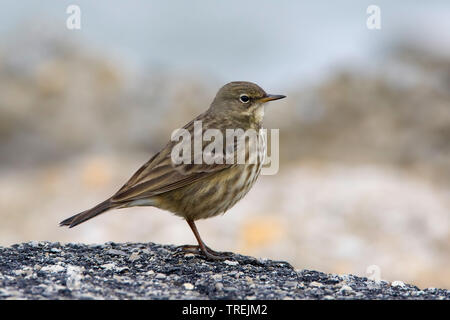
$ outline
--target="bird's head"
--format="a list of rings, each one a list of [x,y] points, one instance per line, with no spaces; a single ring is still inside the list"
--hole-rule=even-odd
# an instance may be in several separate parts
[[[259,124],[262,122],[264,114],[264,106],[267,102],[284,98],[284,95],[276,95],[268,94],[259,86],[250,82],[239,81],[235,82],[231,82],[223,86],[218,92],[209,110],[226,118],[243,119],[247,118]]]

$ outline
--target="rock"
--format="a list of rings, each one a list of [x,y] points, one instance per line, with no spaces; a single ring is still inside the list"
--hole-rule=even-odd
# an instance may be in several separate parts
[[[212,276],[212,280],[213,279],[216,281],[222,281],[222,275],[220,274],[215,274]]]
[[[65,268],[59,265],[48,265],[50,266],[45,266],[40,269],[40,271],[54,273],[65,271]]]
[[[186,290],[192,290],[194,289],[194,285],[193,285],[190,283],[184,283],[183,286]]]
[[[320,287],[324,286],[319,282],[315,281],[312,282],[308,285],[315,287]]]
[[[82,274],[83,268],[81,267],[69,265],[66,272],[67,277],[66,281],[66,285],[68,289],[73,291],[75,290],[79,290],[81,286],[81,279],[83,278]]]
[[[354,290],[349,286],[347,285],[343,285],[340,289],[340,291],[349,292]]]
[[[128,256],[126,255],[128,254],[123,251],[114,249],[110,249],[106,252],[111,255],[115,255]]]
[[[134,252],[129,256],[128,260],[129,258],[129,261],[133,262],[139,259],[140,257],[138,253]]]
[[[331,275],[312,270],[295,270],[286,263],[277,261],[263,260],[237,254],[230,255],[225,261],[208,261],[196,254],[188,257],[179,254],[175,246],[137,243],[109,243],[102,245],[65,244],[65,245],[40,242],[32,242],[0,248],[0,299],[249,299],[275,299],[279,300],[304,299],[450,299],[450,291],[437,288],[420,289],[399,281],[390,284],[384,281],[379,283],[352,275]],[[137,264],[139,253],[144,257]]]
[[[239,264],[237,261],[235,261],[225,260],[224,263],[231,266],[235,266]]]
[[[112,263],[107,263],[109,264],[104,264],[99,267],[109,270],[111,270],[115,268],[115,265]]]
[[[297,282],[293,281],[286,281],[285,286],[288,287],[295,287],[297,286]]]
[[[406,285],[401,281],[394,281],[390,284],[394,287],[403,287]]]

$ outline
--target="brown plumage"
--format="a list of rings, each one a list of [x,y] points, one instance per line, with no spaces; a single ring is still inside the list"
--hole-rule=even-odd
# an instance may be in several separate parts
[[[261,139],[237,140],[231,150],[227,148],[226,138],[228,129],[241,129],[245,132],[261,130],[264,111],[264,103],[286,97],[279,95],[269,95],[257,85],[249,82],[231,82],[220,89],[208,110],[201,114],[183,127],[190,135],[191,163],[174,163],[172,151],[180,141],[171,141],[138,170],[113,196],[94,207],[62,221],[59,225],[73,227],[111,209],[138,206],[154,206],[171,212],[186,219],[198,241],[199,246],[186,246],[185,249],[200,251],[209,259],[220,259],[222,255],[210,249],[203,243],[193,221],[215,216],[228,210],[250,190],[260,173],[266,150],[265,140]],[[211,141],[201,140],[201,149],[195,150],[194,141],[196,124],[201,123],[203,133],[209,129],[218,130],[224,138],[222,151],[215,150],[212,154],[217,156],[214,163],[196,163],[193,159],[203,159],[203,153]],[[240,163],[238,157],[240,149],[245,153],[245,163]],[[230,151],[234,151],[231,157],[226,157]]]

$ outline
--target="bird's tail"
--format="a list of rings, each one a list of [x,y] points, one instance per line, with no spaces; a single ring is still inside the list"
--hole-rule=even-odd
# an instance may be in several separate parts
[[[64,220],[60,222],[60,226],[69,226],[69,228],[71,228],[92,218],[106,211],[114,208],[117,207],[117,204],[113,204],[109,199],[88,210],[82,212]]]

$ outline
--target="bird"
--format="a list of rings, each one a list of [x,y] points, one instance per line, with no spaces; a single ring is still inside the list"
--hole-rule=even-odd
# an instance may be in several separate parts
[[[72,216],[60,222],[60,226],[74,227],[109,210],[140,206],[152,206],[168,211],[186,220],[199,244],[181,246],[184,251],[197,253],[204,256],[207,260],[218,260],[225,259],[226,253],[218,252],[208,247],[201,238],[195,223],[198,220],[212,217],[223,214],[245,196],[252,187],[260,174],[267,148],[265,140],[260,138],[266,102],[285,98],[285,95],[268,94],[257,84],[245,81],[233,81],[221,87],[207,110],[185,125],[181,131],[191,136],[191,140],[184,144],[187,150],[180,148],[180,140],[172,139],[133,174],[129,180],[112,196],[92,208]],[[203,132],[209,131],[216,134],[214,141],[218,147],[209,152],[214,161],[197,161],[203,158],[211,142],[201,139],[200,144],[196,142],[198,123]],[[225,138],[229,130],[247,133],[254,131],[258,133],[258,139],[238,139],[242,134],[230,139],[233,143],[216,141],[221,134]],[[180,161],[175,157],[181,153],[190,161]],[[243,152],[245,162],[238,161],[239,151]]]

